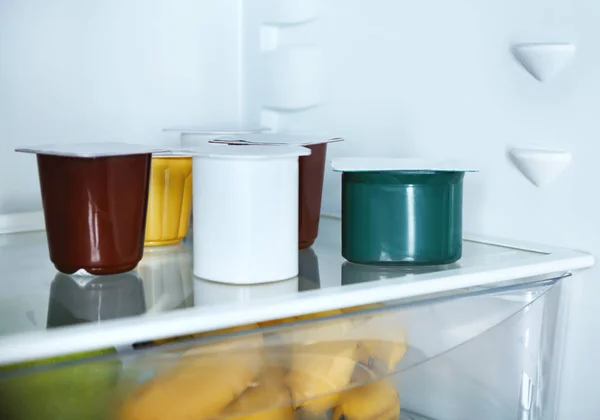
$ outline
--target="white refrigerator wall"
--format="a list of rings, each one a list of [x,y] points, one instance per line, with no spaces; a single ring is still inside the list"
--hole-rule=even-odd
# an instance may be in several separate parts
[[[160,131],[168,126],[247,120],[280,129],[298,129],[325,132],[346,137],[346,143],[331,145],[329,156],[356,155],[461,157],[482,170],[467,177],[465,188],[465,230],[600,252],[600,202],[596,190],[600,100],[600,25],[600,4],[593,0],[409,1],[389,0],[144,0],[85,2],[74,0],[0,0],[0,213],[39,209],[40,203],[34,157],[12,153],[15,146],[32,143],[119,140],[139,142],[177,141]],[[573,293],[560,408],[563,418],[596,418],[600,412],[600,400],[594,397],[595,379],[600,377],[600,329],[596,325],[597,270],[573,279]],[[532,186],[505,157],[510,146],[569,150],[574,158],[572,166],[553,184],[540,190]],[[540,84],[515,61],[510,48],[517,42],[571,42],[578,48],[573,62],[555,78]],[[339,213],[340,178],[328,170],[322,210]]]
[[[462,158],[481,169],[481,173],[466,175],[464,225],[466,231],[560,245],[600,254],[600,200],[596,191],[600,130],[597,115],[600,111],[600,49],[596,46],[600,35],[600,4],[592,0],[520,0],[486,1],[468,0],[411,2],[387,0],[313,0],[314,9],[280,11],[280,19],[274,19],[271,12],[258,10],[246,1],[245,53],[246,97],[246,116],[283,130],[308,129],[344,136],[347,142],[330,145],[329,156],[428,156]],[[600,414],[600,401],[592,395],[595,380],[600,374],[600,329],[597,325],[598,269],[573,278],[569,297],[571,307],[561,385],[560,418],[597,418]],[[506,156],[511,147],[565,150],[573,154],[573,163],[553,185],[537,189],[518,172]],[[512,56],[513,44],[526,42],[572,43],[577,47],[574,59],[557,77],[540,84]],[[340,175],[327,171],[323,208],[324,212],[340,213]],[[297,14],[296,25],[283,25],[293,20],[290,14]]]
[[[12,152],[18,145],[65,142],[124,141],[141,143],[174,140],[161,132],[162,128],[200,121],[233,121],[239,118],[239,98],[240,88],[238,0],[199,1],[195,0],[115,0],[91,1],[69,0],[0,0],[0,180],[0,214],[40,208],[35,157]]]

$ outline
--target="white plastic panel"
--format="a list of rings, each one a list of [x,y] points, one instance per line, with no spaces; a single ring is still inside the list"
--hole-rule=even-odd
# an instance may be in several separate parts
[[[564,68],[568,66],[573,59],[576,51],[575,45],[568,43],[518,43],[513,48],[513,53],[521,65],[536,79],[541,82],[547,81],[558,75]]]
[[[45,1],[0,1],[0,122],[0,178],[13,180],[0,187],[0,214],[37,210],[41,208],[35,161],[29,157],[11,152],[15,147],[30,144],[121,141],[131,143],[179,143],[177,135],[162,133],[163,127],[189,125],[207,125],[240,119],[239,23],[237,18],[241,5],[238,0],[201,1],[191,0],[136,0],[124,2],[115,0],[88,3],[77,0]]]
[[[328,156],[460,157],[472,161],[482,172],[465,180],[464,227],[471,231],[587,250],[595,254],[600,254],[600,237],[592,232],[600,231],[600,200],[593,181],[597,176],[600,130],[594,110],[599,108],[600,86],[597,82],[600,57],[595,51],[600,32],[598,24],[600,5],[593,0],[508,0],[500,2],[476,2],[468,0],[405,3],[389,0],[374,0],[366,6],[363,0],[328,0],[323,2],[308,39],[323,50],[324,91],[321,105],[306,112],[267,116],[283,129],[309,129],[334,132],[346,138],[347,142],[328,148]],[[565,369],[563,418],[593,418],[600,410],[600,402],[593,397],[594,379],[600,375],[599,354],[591,349],[600,338],[595,327],[596,296],[600,293],[600,270],[596,269],[575,283],[571,328],[566,351],[569,367]],[[573,157],[573,164],[545,188],[535,188],[513,165],[507,151],[514,148],[568,151]],[[569,43],[577,47],[576,57],[567,52],[568,62],[557,75],[544,83],[539,82],[514,58],[513,47],[522,42]],[[323,210],[337,215],[340,211],[340,176],[328,171],[325,180]],[[261,105],[253,85],[261,85],[269,80],[250,77],[245,104],[250,118],[259,118]],[[246,14],[246,39],[250,39],[259,19],[257,10]],[[250,75],[259,55],[249,47],[244,55]]]
[[[305,0],[301,1],[291,0],[263,0],[263,5],[265,12],[265,23],[273,25],[295,25],[308,22],[317,18],[320,4],[320,0]]]
[[[265,84],[264,101],[264,107],[282,112],[289,111],[299,111],[319,105],[322,93],[321,71],[320,67],[322,62],[321,51],[315,46],[288,46],[264,53],[263,57],[264,63],[264,76],[269,83]]]

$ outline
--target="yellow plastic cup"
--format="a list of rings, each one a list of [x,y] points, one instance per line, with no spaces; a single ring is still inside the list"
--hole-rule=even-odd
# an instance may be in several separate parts
[[[188,156],[154,156],[152,160],[152,164],[145,235],[145,246],[161,246],[179,243],[188,233],[192,198],[192,158]]]

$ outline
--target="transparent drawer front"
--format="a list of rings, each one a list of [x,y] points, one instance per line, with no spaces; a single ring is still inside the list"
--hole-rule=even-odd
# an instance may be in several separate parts
[[[471,334],[456,323],[456,328],[449,327],[444,330],[465,338],[458,346],[430,357],[420,354],[418,349],[413,349],[415,354],[407,354],[404,361],[410,366],[394,376],[393,381],[402,398],[403,406],[407,413],[419,414],[427,418],[441,419],[532,420],[555,418],[556,396],[561,352],[555,350],[560,344],[555,334],[560,333],[558,318],[561,282],[525,291],[514,291],[480,298],[479,302],[490,311],[471,314],[475,317],[482,316],[481,323],[474,319],[471,325],[479,334]],[[500,310],[493,307],[505,299],[515,308],[533,299],[532,303],[523,306],[521,310],[493,325],[495,316]],[[429,308],[434,312],[444,306],[451,307],[458,312],[464,306],[464,314],[468,314],[472,302],[455,301]],[[411,356],[415,357],[417,363],[410,363]],[[406,418],[422,418],[410,415]],[[446,322],[452,322],[451,315]]]
[[[0,419],[45,419],[196,420],[229,418],[276,419],[394,420],[398,418],[469,419],[552,419],[554,398],[552,366],[559,365],[552,355],[561,281],[550,280],[524,286],[506,287],[492,291],[470,290],[459,296],[387,303],[268,322],[155,342],[135,344],[131,350],[116,353],[115,349],[16,366],[0,366]]]

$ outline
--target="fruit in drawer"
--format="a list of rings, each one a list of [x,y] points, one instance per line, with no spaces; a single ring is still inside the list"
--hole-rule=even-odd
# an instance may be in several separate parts
[[[407,338],[405,330],[401,325],[401,321],[396,313],[385,313],[373,317],[352,330],[350,336],[358,341],[357,358],[362,364],[376,368],[380,367],[386,372],[392,372],[398,363],[404,356],[407,350]]]
[[[368,304],[362,305],[346,308],[341,309],[342,312],[347,313],[354,313],[367,310],[374,309],[382,308],[386,306],[384,303],[371,303],[373,304]]]
[[[371,340],[361,340],[358,345],[357,352],[357,360],[367,366],[377,368],[378,366],[382,367],[384,371],[391,373],[395,368],[398,363],[404,356],[407,350],[407,346],[405,341]]]
[[[218,355],[181,357],[173,369],[149,380],[134,390],[119,408],[118,419],[123,420],[159,420],[166,419],[189,420],[203,420],[215,417],[253,384],[262,367],[262,351],[256,348],[240,352],[230,352]]]
[[[366,305],[343,309],[338,309],[325,311],[309,314],[284,318],[280,319],[259,322],[258,325],[262,327],[268,327],[288,324],[294,322],[306,320],[315,320],[326,317],[340,315],[359,311],[369,309],[372,307],[379,307],[377,303],[372,305]],[[343,326],[348,327],[348,322],[344,320]]]
[[[299,319],[296,317],[287,317],[285,318],[278,319],[259,322],[257,324],[261,327],[266,328],[264,327],[269,327],[281,325],[293,322],[295,322]]]
[[[216,341],[205,343],[184,345],[181,347],[174,347],[172,352],[179,353],[186,351],[188,355],[209,354],[217,354],[232,350],[248,348],[263,347],[263,337],[261,332],[251,333],[237,337],[219,338],[218,336],[238,333],[248,331],[259,330],[259,324],[248,324],[240,326],[200,333],[162,339],[141,343],[134,344],[134,348],[142,348],[151,347],[201,339],[212,339]]]
[[[383,303],[375,303],[371,304],[362,305],[348,308],[341,309],[342,313],[353,315],[351,321],[354,326],[358,326],[367,321],[371,319],[377,315],[369,314],[355,314],[362,311],[366,311],[374,309],[384,308],[386,305]]]
[[[283,369],[275,367],[268,367],[262,372],[257,380],[257,385],[249,388],[236,400],[225,409],[219,417],[223,418],[239,420],[293,420],[294,416],[289,389],[284,383],[285,373]]]
[[[400,413],[400,402],[397,391],[393,385],[389,380],[381,380],[346,391],[341,395],[339,403],[333,411],[332,420],[398,420]]]
[[[263,334],[259,332],[249,333],[245,335],[223,338],[218,337],[232,334],[253,331],[258,331],[260,327],[255,323],[246,325],[197,334],[195,338],[212,339],[217,340],[206,343],[202,343],[189,348],[183,356],[194,356],[202,354],[222,354],[233,351],[244,351],[248,349],[260,349],[264,346]]]
[[[289,387],[295,407],[314,414],[319,414],[334,407],[338,402],[340,393],[349,383],[354,370],[357,344],[355,341],[338,341],[336,342],[325,342],[307,345],[297,345],[293,347],[291,368],[286,378],[286,382]]]
[[[295,328],[289,332],[285,334],[284,341],[299,344],[310,344],[324,342],[338,341],[344,338],[352,329],[352,322],[346,318],[341,318],[326,320],[318,320],[322,317],[340,315],[344,313],[339,310],[331,310],[333,311],[322,312],[314,314],[310,314],[297,317],[298,321],[318,321],[318,322],[306,324]]]
[[[80,419],[101,420],[106,419],[113,397],[113,391],[121,363],[117,359],[103,358],[88,361],[84,359],[113,354],[115,349],[100,350],[0,367],[0,420],[11,420],[52,419],[76,420]]]

